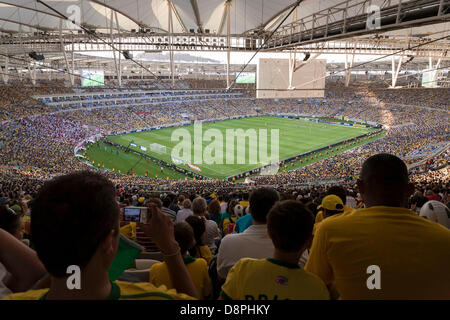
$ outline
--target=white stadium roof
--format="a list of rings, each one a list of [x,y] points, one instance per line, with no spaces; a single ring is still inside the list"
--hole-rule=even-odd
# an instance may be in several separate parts
[[[44,3],[61,13],[69,17],[74,17],[79,7],[81,25],[100,30],[110,28],[111,11],[117,12],[120,28],[128,31],[142,27],[150,28],[156,32],[168,32],[169,18],[168,2],[172,3],[175,15],[173,19],[173,33],[182,33],[190,30],[207,29],[214,34],[226,34],[226,27],[223,26],[226,15],[226,1],[222,0],[82,0],[42,0],[43,3],[33,0],[0,0],[0,31],[7,32],[28,32],[44,30],[58,30],[60,18],[57,13],[43,4]],[[275,27],[277,21],[285,16],[296,2],[292,0],[230,0],[230,34],[242,34],[256,28],[267,27]],[[299,19],[342,3],[342,0],[304,0],[300,4],[296,14]],[[446,23],[420,27],[420,30],[412,30],[416,33],[430,34],[450,29],[450,23]],[[386,2],[383,0],[373,0],[372,4]],[[354,14],[358,13],[359,7],[355,5]],[[391,0],[390,4],[396,4],[400,0]],[[347,11],[352,15],[352,6]],[[62,24],[65,30],[66,24]],[[288,19],[285,23],[292,21]]]

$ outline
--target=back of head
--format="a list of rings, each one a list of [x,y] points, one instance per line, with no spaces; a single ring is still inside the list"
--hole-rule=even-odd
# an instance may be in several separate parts
[[[189,199],[185,199],[182,203],[183,208],[186,209],[191,209],[192,204],[190,200]]]
[[[186,218],[185,221],[187,223],[192,227],[194,234],[196,245],[203,245],[202,237],[206,230],[206,227],[205,222],[203,218],[197,216],[191,215]]]
[[[148,202],[147,200],[147,205],[151,204],[155,204],[160,210],[162,207],[162,202],[160,198],[152,197],[153,198],[149,198]]]
[[[205,199],[200,197],[199,197],[195,199],[194,200],[192,203],[192,210],[194,214],[203,214],[206,212],[207,204]]]
[[[220,213],[221,209],[219,201],[214,199],[214,200],[211,201],[208,206],[208,212],[209,214],[218,215]]]
[[[172,198],[168,195],[162,199],[162,205],[167,208],[169,208],[172,202]]]
[[[448,207],[442,203],[438,201],[434,200],[430,200],[423,205],[420,211],[420,216],[421,216],[432,221],[440,224],[450,229],[450,211]]]
[[[186,222],[178,222],[174,224],[174,235],[175,239],[178,243],[179,244],[181,253],[183,254],[185,253],[195,245],[195,240],[193,228],[192,229],[191,225]]]
[[[228,214],[234,215],[234,210],[235,206],[239,203],[236,199],[231,199],[228,201],[227,208],[227,213],[230,213]]]
[[[267,214],[272,207],[279,199],[279,195],[277,191],[271,188],[260,188],[253,191],[250,196],[249,200],[250,204],[250,208],[251,214],[254,220],[261,223],[266,223]]]
[[[333,186],[329,188],[326,193],[328,195],[335,195],[339,197],[342,201],[344,205],[346,204],[347,196],[347,191],[341,186]]]
[[[297,201],[293,200],[285,200],[275,204],[270,211],[267,217],[267,224],[268,232],[276,249],[285,252],[297,252],[304,247],[307,241],[311,238],[314,222],[314,216],[304,205]]]
[[[40,190],[36,198],[31,205],[31,227],[32,239],[39,257],[50,274],[56,277],[66,276],[66,268],[71,265],[77,265],[81,268],[85,267],[91,259],[102,241],[114,230],[118,234],[119,207],[115,199],[115,192],[114,185],[105,177],[97,173],[86,171],[57,177],[46,183]]]
[[[409,195],[408,184],[408,173],[406,165],[401,159],[394,155],[382,153],[370,157],[363,163],[361,171],[359,184],[360,192],[364,202],[368,207],[376,205],[403,207],[407,205]]]

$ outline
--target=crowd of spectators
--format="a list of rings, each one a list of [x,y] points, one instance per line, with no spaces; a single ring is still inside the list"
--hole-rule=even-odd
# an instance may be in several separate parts
[[[43,113],[41,108],[33,109],[33,115],[28,115],[30,111],[22,111],[22,102],[32,100],[30,96],[45,92],[54,94],[56,89],[27,89],[19,95],[17,87],[2,87],[8,99],[1,109],[6,114],[14,116],[2,124],[0,131],[0,145],[2,149],[0,156],[0,165],[15,170],[16,173],[41,179],[45,179],[57,174],[85,168],[85,165],[74,158],[73,149],[77,142],[96,134],[109,134],[148,127],[175,124],[186,121],[186,115],[192,120],[217,119],[228,117],[248,115],[285,113],[354,119],[359,119],[381,124],[388,129],[387,135],[380,139],[302,168],[281,172],[276,175],[254,177],[256,184],[283,185],[298,184],[320,180],[354,183],[363,159],[373,154],[383,152],[392,153],[406,160],[410,154],[422,153],[422,158],[415,159],[416,162],[427,160],[424,164],[411,171],[412,175],[419,174],[429,180],[440,175],[435,171],[446,167],[448,163],[448,152],[440,155],[437,159],[427,159],[430,155],[422,151],[430,144],[444,144],[448,142],[449,131],[447,106],[444,102],[449,90],[444,88],[433,91],[429,100],[425,99],[431,89],[409,89],[403,102],[416,105],[409,105],[393,103],[401,93],[396,90],[370,88],[363,85],[346,88],[330,84],[326,99],[279,99],[264,99],[260,100],[247,98],[186,101],[176,103],[128,106],[113,106],[98,108],[81,108],[54,113],[52,108],[39,101],[33,102],[47,109]],[[210,183],[214,186],[233,186],[230,182],[186,181],[171,181],[170,189],[176,190],[182,188],[203,188]],[[167,185],[167,181],[154,181],[139,177],[128,177],[108,172],[109,177],[120,183],[144,183],[149,180],[160,186]],[[110,97],[121,94],[116,92],[104,92],[105,96]],[[12,105],[17,105],[16,113],[9,113]],[[445,183],[449,179],[444,175],[441,180]],[[73,94],[75,101],[80,93]],[[424,109],[430,107],[436,109]]]
[[[237,189],[196,192],[185,190],[175,192],[154,191],[148,186],[118,185],[98,172],[82,171],[59,176],[37,186],[25,179],[0,185],[2,192],[14,189],[5,197],[1,197],[0,212],[0,296],[15,300],[62,299],[172,299],[294,300],[363,299],[450,299],[448,288],[450,284],[446,271],[450,265],[448,246],[450,242],[450,230],[448,185],[421,183],[411,184],[405,162],[392,154],[379,153],[365,159],[359,172],[357,185],[324,186],[307,188],[286,188],[260,187],[251,189]],[[139,233],[150,237],[160,251],[161,259],[142,271],[147,274],[146,282],[125,268],[118,280],[111,278],[109,271],[122,247],[131,240],[136,242]],[[132,204],[148,208],[147,223],[125,221],[123,210]],[[66,285],[67,277],[65,272],[68,264],[80,266],[82,290],[69,290]],[[378,277],[371,277],[371,267],[382,265],[382,286]],[[139,259],[131,258],[128,265],[139,265]],[[27,228],[20,224],[20,218],[32,225]],[[133,223],[130,233],[123,230]],[[239,222],[249,220],[246,225]]]

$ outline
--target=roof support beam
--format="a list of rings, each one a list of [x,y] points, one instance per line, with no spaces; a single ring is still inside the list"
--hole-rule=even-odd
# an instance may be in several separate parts
[[[225,20],[227,16],[227,11],[228,13],[227,7],[232,5],[231,4],[232,0],[226,0],[224,3],[224,7],[222,15],[217,32],[217,34],[221,34],[223,30],[223,28],[225,24]]]
[[[29,64],[28,67],[29,75],[33,85],[36,85],[36,65],[37,64],[33,63],[33,68],[29,67],[31,66]]]
[[[231,88],[230,87],[230,50],[231,46],[230,39],[230,11],[231,5],[227,3],[227,7],[226,5],[227,11],[227,56],[226,75],[227,89]]]
[[[168,0],[168,3],[179,23],[182,28],[182,29],[184,33],[188,33],[189,32],[186,26],[181,18],[181,17],[178,12],[175,6],[171,0]],[[172,32],[170,33],[173,33],[173,29]]]
[[[286,7],[281,10],[271,17],[265,22],[261,25],[261,28],[265,28],[269,22],[270,23],[273,20],[277,18],[277,17],[281,15],[285,12],[292,8],[293,6],[297,5],[297,2],[293,2],[293,3]],[[300,1],[302,2],[304,0]]]
[[[171,1],[168,0],[168,30],[169,48],[170,68],[171,85],[173,89],[175,84],[174,71],[174,56],[173,47],[172,42],[173,44],[173,39],[172,35],[173,31],[172,10]]]
[[[201,19],[199,10],[197,0],[190,0],[191,5],[194,12],[196,18],[196,22],[198,27],[199,28],[201,33],[203,33],[203,29]]]
[[[70,69],[69,65],[65,48],[63,41],[62,30],[62,26],[63,20],[61,19],[60,18],[59,29],[60,43],[62,52],[63,52],[65,64],[66,65],[67,73],[69,74],[71,85],[74,86],[74,77],[73,70]],[[74,54],[72,51],[72,55]],[[31,71],[30,72],[31,74]]]
[[[5,59],[5,73],[2,73],[2,77],[4,84],[7,84],[9,79],[9,58],[6,54]]]
[[[0,1],[0,4],[3,4],[16,7],[22,9],[30,10],[35,12],[44,14],[52,16],[58,18],[58,19],[62,18],[60,17],[55,14],[54,14],[40,10],[33,8],[28,7],[3,1]]]
[[[111,9],[110,16],[110,31],[111,43],[113,47],[114,45],[113,28],[114,21],[113,12]],[[114,65],[116,73],[117,78],[119,78],[118,75],[118,67],[117,63],[116,50],[113,49],[113,53]],[[119,55],[120,57],[120,52]]]
[[[397,67],[395,63],[396,56],[392,56],[392,88],[395,88],[397,81],[399,72],[402,64],[403,58],[403,56],[399,56],[398,58]]]

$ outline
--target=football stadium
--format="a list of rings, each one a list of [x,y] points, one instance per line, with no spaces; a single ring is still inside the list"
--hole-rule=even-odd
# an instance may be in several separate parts
[[[450,2],[442,0],[0,0],[0,300],[263,300],[274,309],[260,315],[275,317],[277,308],[266,300],[450,300],[450,173]],[[204,316],[202,307],[187,304],[164,312],[171,318]],[[228,310],[218,301],[207,317],[222,317]]]

